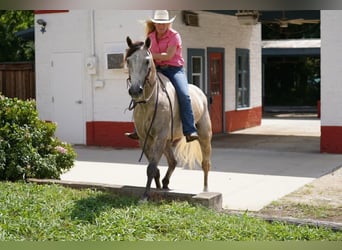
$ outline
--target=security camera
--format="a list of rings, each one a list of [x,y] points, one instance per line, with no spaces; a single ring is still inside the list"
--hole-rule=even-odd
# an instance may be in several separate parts
[[[45,27],[47,23],[46,22],[46,21],[42,19],[38,19],[37,22],[37,24],[41,25]]]

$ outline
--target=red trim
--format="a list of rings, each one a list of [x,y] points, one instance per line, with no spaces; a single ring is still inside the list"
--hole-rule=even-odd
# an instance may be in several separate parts
[[[334,153],[341,154],[342,152],[342,126],[321,126],[321,138],[320,149],[321,153]]]
[[[262,107],[255,107],[255,108],[244,110],[238,110],[230,111],[226,112],[225,116],[226,118],[226,131],[229,132],[247,128],[261,125],[262,115]]]
[[[35,9],[34,14],[47,14],[56,13],[60,13],[69,12],[69,10],[36,10]]]
[[[139,147],[139,142],[128,138],[124,135],[125,132],[129,132],[133,131],[135,125],[131,122],[116,122],[96,121],[86,122],[86,144],[94,146],[109,146],[121,148],[135,148]]]
[[[321,103],[319,99],[317,102],[317,117],[320,118],[321,116]]]

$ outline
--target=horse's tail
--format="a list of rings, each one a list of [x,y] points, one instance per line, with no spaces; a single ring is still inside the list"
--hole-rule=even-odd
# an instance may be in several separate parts
[[[185,137],[181,137],[183,138],[175,145],[174,151],[175,157],[179,165],[180,166],[184,167],[188,167],[190,169],[194,169],[197,165],[201,166],[202,158],[202,153],[200,145],[198,141],[193,141],[189,143],[187,143]]]

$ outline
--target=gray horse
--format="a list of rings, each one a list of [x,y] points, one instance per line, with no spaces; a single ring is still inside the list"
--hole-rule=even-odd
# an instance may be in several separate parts
[[[148,37],[144,42],[141,41],[133,43],[131,39],[127,37],[128,48],[125,59],[127,64],[129,76],[127,80],[129,95],[133,98],[129,109],[134,109],[133,116],[136,131],[139,137],[141,147],[143,152],[148,160],[147,175],[147,183],[143,199],[149,199],[151,183],[154,178],[157,188],[161,188],[160,179],[160,172],[157,166],[163,154],[167,158],[168,169],[166,174],[162,181],[163,189],[168,189],[169,181],[178,161],[181,165],[188,165],[191,169],[197,162],[201,165],[204,172],[204,191],[208,191],[208,175],[211,165],[211,149],[212,130],[208,107],[207,97],[199,87],[189,83],[189,90],[195,121],[199,136],[199,140],[187,143],[182,131],[182,124],[179,112],[179,106],[176,93],[172,83],[162,74],[157,72],[150,50],[151,41]]]

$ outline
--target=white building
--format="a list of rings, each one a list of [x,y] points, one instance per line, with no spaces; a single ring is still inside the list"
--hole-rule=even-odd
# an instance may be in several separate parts
[[[127,72],[121,63],[127,46],[125,42],[126,36],[130,36],[133,40],[145,40],[145,21],[154,15],[152,10],[71,10],[69,11],[36,11],[35,43],[36,47],[36,94],[37,106],[41,119],[58,123],[57,136],[63,140],[76,144],[122,147],[137,147],[138,143],[125,137],[124,132],[133,130],[132,113],[127,110],[130,100],[126,87]],[[182,34],[183,46],[183,55],[187,63],[185,67],[190,80],[201,87],[211,101],[210,110],[214,133],[222,133],[253,126],[260,125],[262,116],[261,97],[261,25],[240,25],[235,16],[199,11],[188,13],[180,11],[170,11],[170,16],[177,15],[173,27]],[[46,22],[45,31],[41,29]],[[43,22],[37,22],[40,18]]]
[[[40,19],[46,22],[45,32],[39,31],[43,26],[36,22],[35,37],[36,49],[36,99],[41,119],[58,122],[57,136],[66,141],[76,144],[96,145],[120,147],[137,147],[138,143],[125,137],[124,132],[133,130],[132,113],[127,110],[130,100],[126,87],[127,72],[121,63],[126,49],[125,39],[128,35],[134,40],[144,40],[144,21],[152,16],[152,10],[72,10],[68,11],[36,11],[36,21]],[[240,25],[235,16],[202,11],[187,14],[184,19],[183,11],[171,11],[170,14],[178,16],[172,26],[181,33],[183,41],[183,55],[186,60],[186,68],[190,81],[202,87],[212,102],[210,110],[214,133],[223,133],[254,126],[260,125],[262,114],[261,86],[262,78],[261,53],[261,25]],[[342,10],[321,10],[321,152],[342,153],[342,86],[341,82],[342,34],[338,24],[342,22]],[[189,19],[194,26],[189,25]]]

